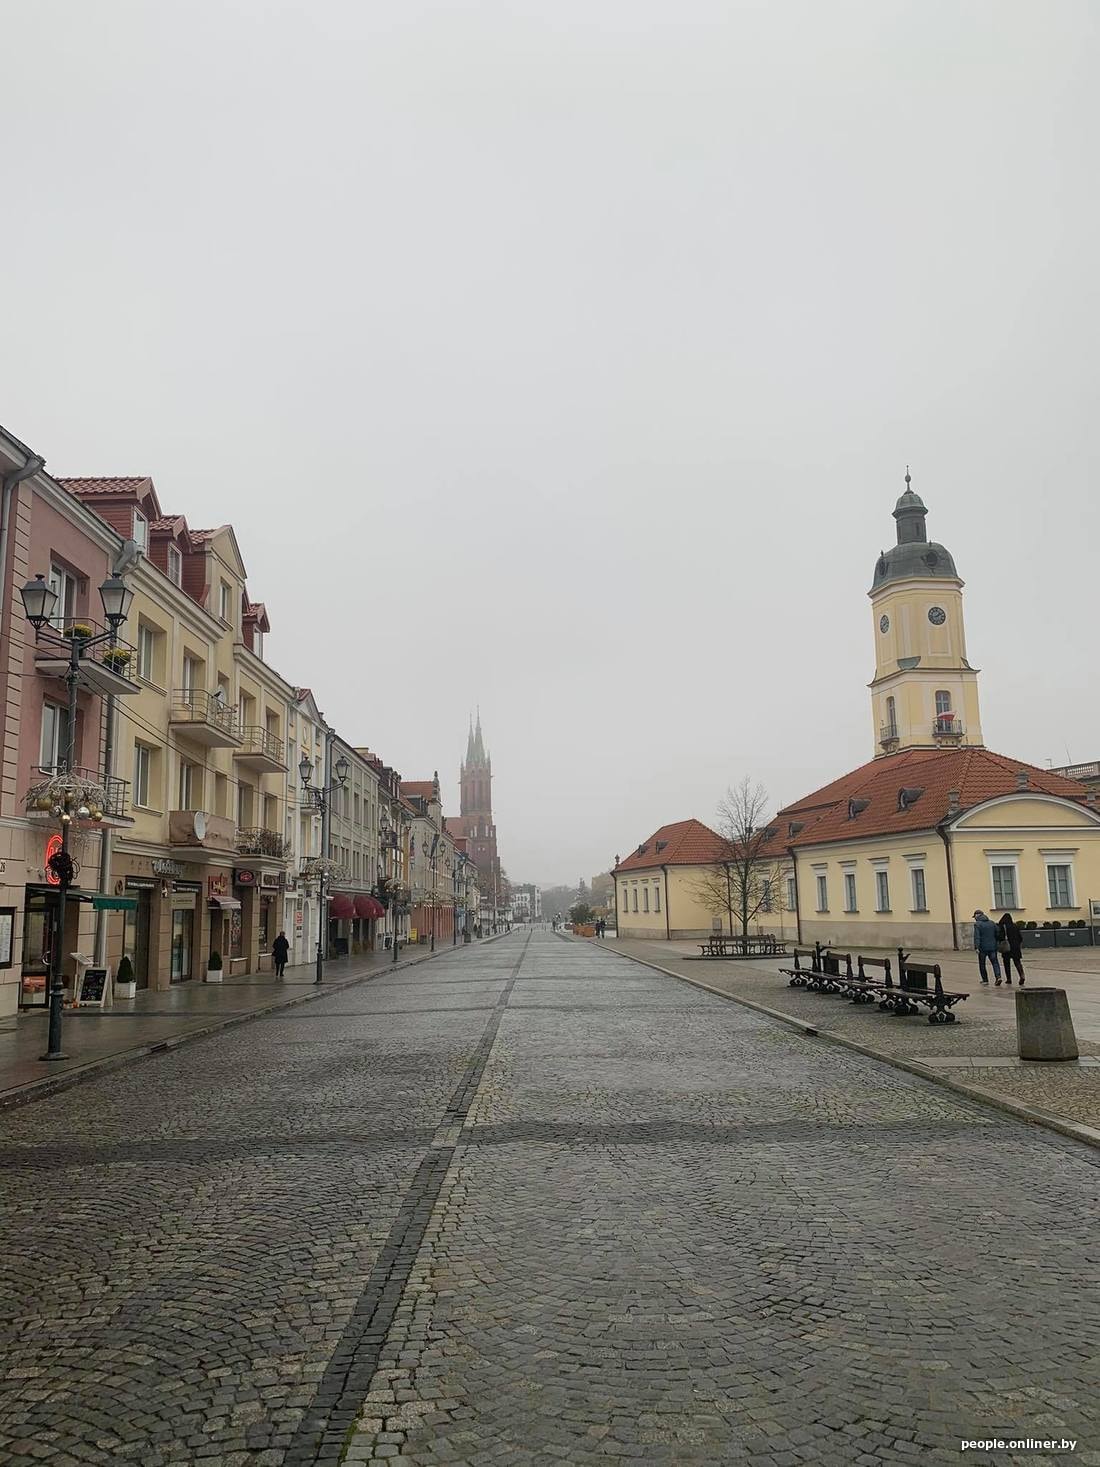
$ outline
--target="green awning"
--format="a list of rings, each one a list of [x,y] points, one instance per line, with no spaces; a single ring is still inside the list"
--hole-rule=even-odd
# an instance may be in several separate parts
[[[136,897],[96,895],[92,898],[93,911],[127,911],[136,910],[138,904]]]

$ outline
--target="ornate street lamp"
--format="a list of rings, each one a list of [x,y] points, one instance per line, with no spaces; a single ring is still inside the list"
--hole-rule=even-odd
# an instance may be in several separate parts
[[[341,869],[323,853],[304,864],[303,873],[307,879],[317,879],[319,913],[315,984],[322,984],[323,978],[324,933],[327,921],[325,886],[334,873]],[[327,786],[315,787],[311,785],[313,765],[305,754],[298,765],[302,786],[311,794],[322,817],[322,840],[325,828],[324,820],[328,799],[333,790],[343,787],[347,780],[350,768],[349,762],[342,754],[334,766],[334,781]]]
[[[97,784],[85,785],[73,779],[77,717],[77,694],[81,663],[93,648],[106,642],[114,645],[119,629],[127,617],[133,594],[121,579],[111,575],[98,589],[110,630],[96,634],[87,626],[60,628],[51,623],[59,602],[59,595],[40,572],[19,590],[27,620],[35,629],[35,642],[66,648],[69,664],[65,675],[68,719],[64,770],[53,770],[54,778],[32,792],[36,802],[43,799],[61,821],[62,847],[48,862],[58,881],[58,925],[51,947],[50,968],[48,1046],[42,1060],[53,1061],[67,1058],[61,1048],[63,995],[62,969],[67,901],[75,866],[69,851],[69,833],[73,819],[101,819],[107,792]]]

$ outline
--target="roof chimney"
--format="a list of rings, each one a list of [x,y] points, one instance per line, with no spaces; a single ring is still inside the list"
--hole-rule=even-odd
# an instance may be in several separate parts
[[[947,815],[956,815],[960,813],[961,809],[961,792],[957,789],[951,789],[947,793],[948,804]]]
[[[1018,770],[1016,774],[1016,786],[1018,790],[1027,790],[1029,783],[1028,774],[1026,770]]]

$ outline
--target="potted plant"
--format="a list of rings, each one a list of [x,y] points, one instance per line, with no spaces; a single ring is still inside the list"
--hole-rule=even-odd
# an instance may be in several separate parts
[[[136,998],[136,981],[132,963],[130,957],[124,954],[119,962],[115,978],[115,990],[117,998],[130,1000]]]
[[[223,966],[221,954],[215,951],[209,955],[206,974],[206,983],[221,983],[223,979]]]
[[[94,628],[89,624],[78,621],[74,621],[63,633],[73,639],[85,640],[91,638],[94,634]]]
[[[131,660],[132,654],[129,649],[122,647],[110,647],[103,652],[103,662],[112,669],[119,672],[123,672]]]

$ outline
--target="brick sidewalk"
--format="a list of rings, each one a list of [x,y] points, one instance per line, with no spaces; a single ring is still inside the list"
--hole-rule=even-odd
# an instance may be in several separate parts
[[[64,1010],[62,1046],[68,1058],[45,1064],[40,1057],[46,1049],[47,1011],[21,1014],[14,1029],[0,1032],[0,1107],[52,1092],[86,1076],[127,1063],[157,1049],[174,1047],[178,1043],[363,982],[378,974],[415,965],[452,950],[452,944],[440,945],[434,955],[424,946],[403,947],[395,964],[390,952],[326,961],[322,986],[316,986],[313,963],[290,968],[281,981],[270,974],[252,974],[224,980],[221,984],[187,982],[165,990],[141,990],[134,1000],[117,1000],[111,1009]]]
[[[929,1026],[922,1017],[896,1018],[871,1006],[855,1006],[838,998],[792,988],[778,970],[781,960],[691,960],[699,951],[698,943],[625,940],[605,944],[729,996],[761,1006],[886,1058],[923,1066],[928,1073],[1072,1123],[1100,1130],[1100,950],[1024,952],[1028,985],[1061,987],[1067,990],[1081,1057],[1077,1062],[1029,1062],[1018,1059],[1014,988],[981,986],[973,953],[911,954],[916,959],[940,962],[945,988],[970,995],[957,1009],[958,1024]]]

